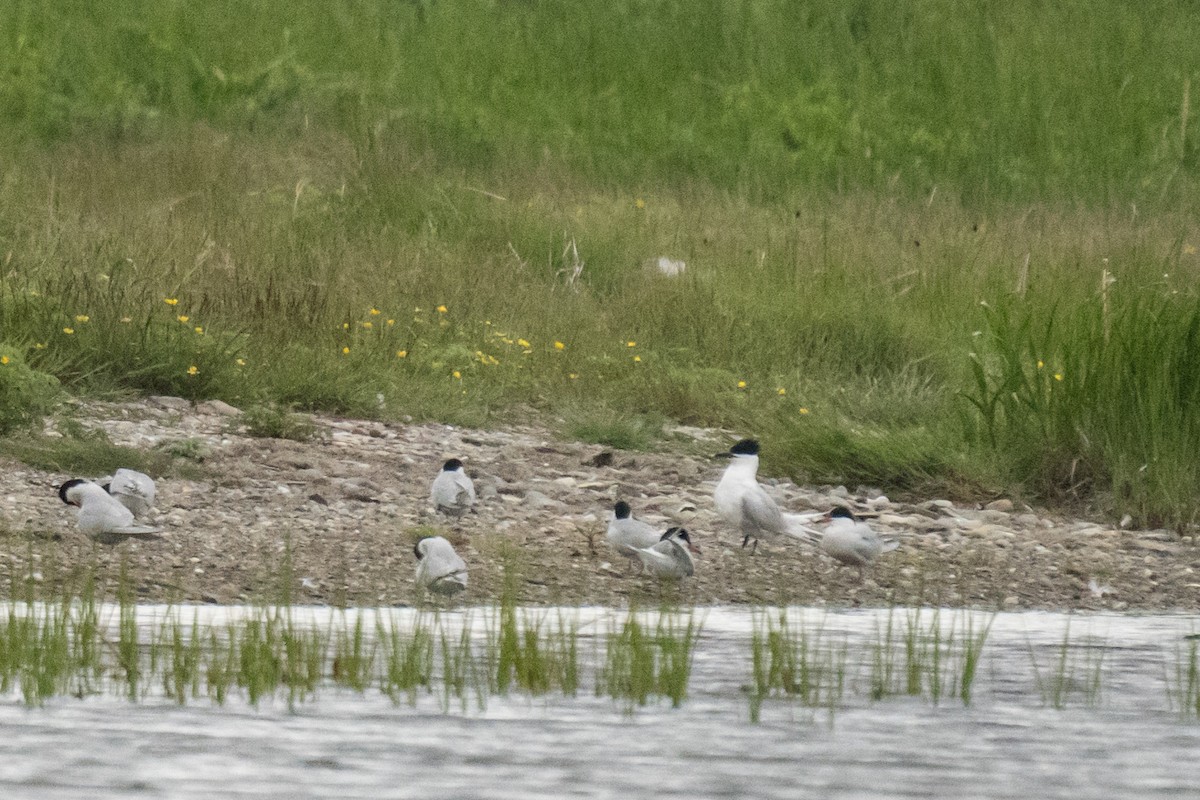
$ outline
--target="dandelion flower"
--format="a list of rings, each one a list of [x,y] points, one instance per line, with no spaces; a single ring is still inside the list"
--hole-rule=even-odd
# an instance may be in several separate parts
[[[198,366],[192,365],[187,368],[187,373],[189,376],[193,376],[198,375],[199,371]]]
[[[189,320],[189,316],[185,315],[179,315],[177,318],[178,322],[186,324]]]
[[[373,325],[373,323],[369,321],[366,321],[362,323],[361,324],[363,328],[368,330],[372,329]]]
[[[522,338],[518,338],[516,342],[520,347],[525,348],[530,348],[531,346],[530,342]]]
[[[1036,365],[1039,370],[1043,368],[1044,367],[1044,363],[1043,361],[1039,359],[1036,363]]]
[[[737,383],[737,388],[742,389],[746,389],[747,385],[746,381],[740,379]]]
[[[74,320],[78,323],[87,323],[90,318],[88,315],[76,315]]]
[[[0,356],[0,365],[8,365],[10,361],[9,357],[6,355],[2,355],[4,356]]]
[[[555,349],[560,351],[565,349],[565,344],[560,341],[555,341],[553,345]]]
[[[171,297],[169,298],[164,298],[164,302],[170,306],[175,306],[179,303],[178,298]]]
[[[348,322],[344,322],[342,326],[343,330],[349,330],[350,326]]]
[[[194,331],[197,335],[203,335],[204,333],[204,328],[201,326],[195,326]]]
[[[644,209],[646,205],[645,200],[639,197],[635,202],[635,206],[639,209]]]
[[[461,380],[461,372],[457,370],[456,370],[452,372],[452,375],[455,380],[456,379]]]
[[[74,328],[69,327],[65,327],[62,329],[64,334],[69,335],[73,335],[75,332]]]
[[[408,352],[405,348],[400,350],[396,351],[396,357],[402,359],[407,357]]]
[[[632,358],[635,363],[641,363],[642,360],[640,356],[636,355]]]
[[[1063,379],[1063,375],[1060,373],[1055,373],[1054,375],[1054,379],[1061,382]]]
[[[787,395],[786,394],[786,389],[782,387],[781,387],[777,389],[777,394],[781,396]]]
[[[436,309],[438,313],[443,313],[441,314],[447,313],[448,310],[446,305],[439,305]]]
[[[636,341],[630,340],[626,342],[626,347],[631,348],[636,347]]]
[[[380,310],[376,308],[372,308],[369,310],[369,314],[373,316],[377,316],[381,314]]]
[[[238,358],[235,363],[239,366],[245,366],[247,362],[242,358]]]
[[[395,325],[395,319],[389,319],[386,321],[386,325],[390,327]]]
[[[347,356],[350,352],[350,347],[345,345],[342,349],[342,354]]]
[[[802,415],[806,415],[810,413],[808,408],[806,407],[802,407],[798,409],[798,413]]]

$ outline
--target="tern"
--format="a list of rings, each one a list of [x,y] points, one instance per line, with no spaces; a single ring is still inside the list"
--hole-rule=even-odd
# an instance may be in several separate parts
[[[899,543],[892,539],[883,538],[865,522],[857,519],[851,510],[840,506],[833,509],[828,515],[829,523],[820,537],[820,549],[839,562],[858,568],[861,581],[865,569],[882,553],[896,549]]]
[[[98,483],[119,502],[131,511],[135,517],[144,517],[154,504],[156,493],[154,480],[147,475],[134,470],[118,468],[112,477],[100,479]]]
[[[448,540],[442,537],[428,537],[419,540],[414,546],[414,553],[418,561],[416,572],[416,581],[419,586],[431,592],[446,595],[453,595],[466,589],[468,580],[466,564],[456,552]]]
[[[135,525],[133,512],[108,493],[99,484],[81,479],[71,479],[58,486],[58,494],[64,503],[78,507],[78,525],[82,532],[103,541],[115,541],[122,537],[147,537],[159,532],[158,528]]]
[[[690,553],[700,553],[699,548],[692,544],[688,532],[680,527],[671,527],[661,536],[659,541],[650,548],[638,548],[634,551],[646,570],[657,579],[679,579],[694,575],[694,563]]]
[[[619,500],[614,506],[606,533],[606,541],[621,554],[633,559],[641,572],[642,563],[637,554],[638,549],[651,548],[660,541],[661,535],[653,526],[632,516],[629,504]]]
[[[728,454],[732,459],[714,490],[714,502],[721,518],[738,529],[743,536],[742,547],[754,540],[752,552],[756,551],[759,538],[777,538],[785,536],[812,542],[820,535],[803,524],[819,516],[788,514],[781,512],[777,504],[757,481],[759,443],[752,439],[744,439],[733,445]]]
[[[437,511],[458,518],[472,508],[476,500],[476,494],[472,480],[466,473],[460,460],[456,458],[447,460],[432,483],[430,499]]]

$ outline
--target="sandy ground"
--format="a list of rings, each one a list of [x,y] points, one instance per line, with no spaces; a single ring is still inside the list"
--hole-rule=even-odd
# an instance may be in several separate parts
[[[75,475],[45,472],[11,460],[0,463],[0,594],[19,597],[31,580],[45,593],[94,569],[103,591],[113,593],[123,564],[136,594],[144,600],[226,603],[280,600],[322,604],[391,605],[423,602],[413,584],[415,536],[437,532],[450,538],[470,566],[470,588],[456,603],[491,603],[499,597],[507,568],[520,601],[529,604],[729,603],[887,606],[891,604],[1014,609],[1195,609],[1200,598],[1200,553],[1188,538],[1164,531],[1132,531],[999,501],[981,509],[932,498],[913,502],[878,501],[877,493],[767,481],[771,492],[789,511],[826,510],[833,502],[874,503],[874,526],[901,539],[900,549],[882,556],[864,579],[803,543],[767,543],[752,556],[715,513],[710,494],[726,462],[708,457],[733,441],[729,433],[681,429],[666,453],[630,453],[563,441],[536,427],[481,432],[431,424],[384,423],[316,417],[317,436],[307,443],[248,437],[234,409],[215,402],[194,406],[177,398],[153,398],[129,404],[84,403],[77,411],[85,425],[103,428],[116,444],[147,448],[187,440],[207,451],[199,479],[161,478],[151,522],[164,529],[161,538],[102,545],[76,531],[74,509],[61,504],[54,487]],[[615,499],[627,499],[637,515],[662,526],[684,523],[703,552],[696,560],[696,575],[674,586],[632,574],[627,561],[608,547],[603,534]],[[477,510],[455,525],[429,508],[428,487],[444,458],[463,458],[480,494]]]

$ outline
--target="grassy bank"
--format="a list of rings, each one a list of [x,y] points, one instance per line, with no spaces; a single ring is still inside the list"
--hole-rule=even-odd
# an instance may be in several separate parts
[[[666,419],[735,428],[765,439],[768,468],[806,480],[873,483],[881,488],[1003,492],[1084,503],[1147,523],[1190,524],[1198,512],[1195,338],[1200,334],[1191,82],[1200,17],[1175,2],[1130,9],[1118,3],[952,7],[936,2],[893,4],[636,4],[581,10],[553,3],[288,4],[287,9],[124,2],[97,12],[13,2],[0,12],[4,161],[0,224],[4,246],[0,312],[2,428],[43,411],[55,379],[72,392],[146,392],[492,425],[536,413],[561,418],[567,433],[644,447]],[[685,274],[668,279],[651,268],[661,255],[688,263]]]

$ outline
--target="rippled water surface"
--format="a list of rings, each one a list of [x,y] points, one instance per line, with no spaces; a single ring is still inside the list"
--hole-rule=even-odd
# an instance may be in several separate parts
[[[704,623],[687,700],[680,710],[658,703],[633,710],[592,692],[590,657],[585,654],[583,687],[577,697],[491,696],[484,707],[453,705],[447,714],[434,696],[397,706],[374,690],[361,695],[331,686],[294,710],[278,698],[253,709],[241,698],[219,707],[201,699],[183,708],[153,695],[135,704],[110,695],[57,699],[40,708],[26,708],[16,696],[0,699],[0,798],[380,798],[681,797],[968,798],[1200,797],[1200,725],[1171,706],[1194,620],[1184,616],[1071,616],[1071,639],[1103,644],[1100,694],[1074,691],[1055,709],[1045,691],[1069,618],[1050,613],[996,615],[969,708],[954,697],[869,699],[862,670],[848,669],[846,698],[835,710],[811,709],[783,698],[765,700],[758,724],[749,719],[751,613],[736,608],[698,609]],[[827,637],[841,637],[852,645],[873,635],[886,612],[808,612]],[[1095,670],[1077,667],[1073,672],[1080,683]],[[578,611],[585,624],[604,610]]]

